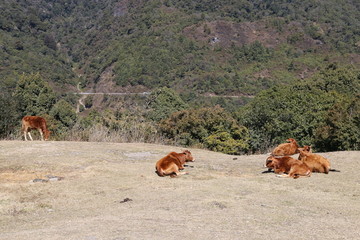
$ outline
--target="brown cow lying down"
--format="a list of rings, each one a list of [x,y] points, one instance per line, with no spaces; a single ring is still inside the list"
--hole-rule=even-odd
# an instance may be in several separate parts
[[[311,146],[304,146],[303,148],[299,148],[300,156],[299,154],[299,159],[309,166],[312,172],[326,173],[327,175],[330,170],[333,171],[338,171],[334,169],[330,169],[330,161],[326,158],[320,155],[311,152]]]
[[[181,153],[172,152],[167,155],[156,162],[156,171],[159,176],[163,176],[170,175],[170,177],[176,177],[180,175],[189,174],[186,172],[180,172],[180,170],[183,170],[185,162],[194,161],[195,161],[190,151],[186,150]]]
[[[275,148],[271,154],[271,155],[276,156],[284,156],[293,155],[300,152],[298,150],[299,147],[295,139],[291,138],[290,138],[286,140],[288,141],[288,143],[284,143],[279,145]]]
[[[295,179],[300,177],[301,176],[305,176],[310,177],[311,173],[311,171],[309,167],[301,161],[300,161],[288,156],[282,157],[277,157],[271,156],[267,158],[266,163],[266,167],[273,169],[274,169],[274,172],[278,174],[283,173],[280,175],[276,175],[279,177],[290,177]],[[288,174],[283,174],[286,173]]]

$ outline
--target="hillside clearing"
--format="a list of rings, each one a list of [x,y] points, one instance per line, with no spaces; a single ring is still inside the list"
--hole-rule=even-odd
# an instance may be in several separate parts
[[[155,162],[171,151],[179,152],[181,148],[170,146],[136,143],[44,142],[0,141],[0,239],[67,239],[99,240],[104,239],[229,239],[282,239],[286,238],[307,239],[360,239],[360,179],[358,172],[360,151],[319,153],[331,160],[332,168],[339,169],[340,173],[318,174],[314,173],[310,178],[290,179],[277,179],[273,173],[262,173],[266,155],[233,156],[199,149],[189,149],[197,160],[186,170],[191,174],[172,179],[168,177],[160,178],[155,173]],[[61,181],[53,180],[54,176],[62,177]],[[34,182],[33,179],[48,180]]]

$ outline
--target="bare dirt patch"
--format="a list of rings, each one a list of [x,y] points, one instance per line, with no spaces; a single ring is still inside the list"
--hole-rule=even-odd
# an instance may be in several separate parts
[[[340,169],[340,173],[318,174],[314,173],[310,178],[290,179],[277,179],[273,173],[262,173],[266,155],[233,156],[197,149],[190,149],[196,160],[187,170],[190,174],[178,178],[158,177],[155,173],[155,162],[171,151],[180,152],[181,148],[159,145],[131,143],[42,142],[0,141],[0,239],[83,239],[87,240],[118,239],[260,239],[268,238],[273,239],[295,238],[300,239],[359,239],[360,215],[360,179],[358,169],[360,152],[340,152],[320,153],[331,160],[333,168]],[[33,178],[46,178],[46,176],[62,176],[62,181],[32,182]]]
[[[196,41],[224,47],[229,47],[233,45],[240,46],[251,44],[257,41],[269,48],[275,48],[281,44],[286,43],[292,38],[292,39],[296,38],[296,45],[302,49],[314,48],[318,48],[320,49],[324,47],[323,43],[313,39],[305,33],[304,28],[299,22],[291,22],[287,24],[283,24],[282,30],[277,29],[269,23],[269,21],[265,20],[253,22],[245,22],[237,23],[221,20],[217,21],[205,22],[204,23],[190,26],[184,29],[184,35]]]

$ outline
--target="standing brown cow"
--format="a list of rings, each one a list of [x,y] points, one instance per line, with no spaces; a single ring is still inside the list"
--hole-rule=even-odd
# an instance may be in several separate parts
[[[180,175],[189,174],[186,172],[180,172],[180,170],[183,170],[185,162],[194,161],[195,161],[190,151],[186,150],[181,153],[172,152],[167,155],[156,162],[156,171],[159,176],[163,176],[170,175],[170,177],[175,177]]]
[[[31,130],[36,129],[39,131],[41,138],[42,142],[44,140],[48,140],[50,135],[50,131],[48,131],[46,123],[46,121],[44,118],[37,116],[24,116],[22,120],[22,133],[23,131],[25,141],[27,141],[27,133],[31,141],[33,141],[33,139],[30,133]]]

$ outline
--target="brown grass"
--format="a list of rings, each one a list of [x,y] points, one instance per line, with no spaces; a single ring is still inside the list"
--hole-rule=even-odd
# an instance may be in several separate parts
[[[190,149],[196,160],[187,170],[190,174],[178,178],[158,177],[154,170],[156,161],[171,151],[181,152],[181,148],[163,145],[135,143],[61,142],[48,142],[0,141],[0,239],[71,239],[203,239],[261,239],[265,238],[276,239],[290,238],[309,239],[357,239],[360,219],[360,179],[357,173],[359,152],[343,152],[319,153],[331,160],[332,167],[342,171],[338,173],[320,174],[314,173],[310,178],[296,179],[279,179],[272,173],[263,174],[266,155],[233,156],[197,149]],[[35,178],[45,178],[49,175],[65,177],[62,181],[31,182]]]

